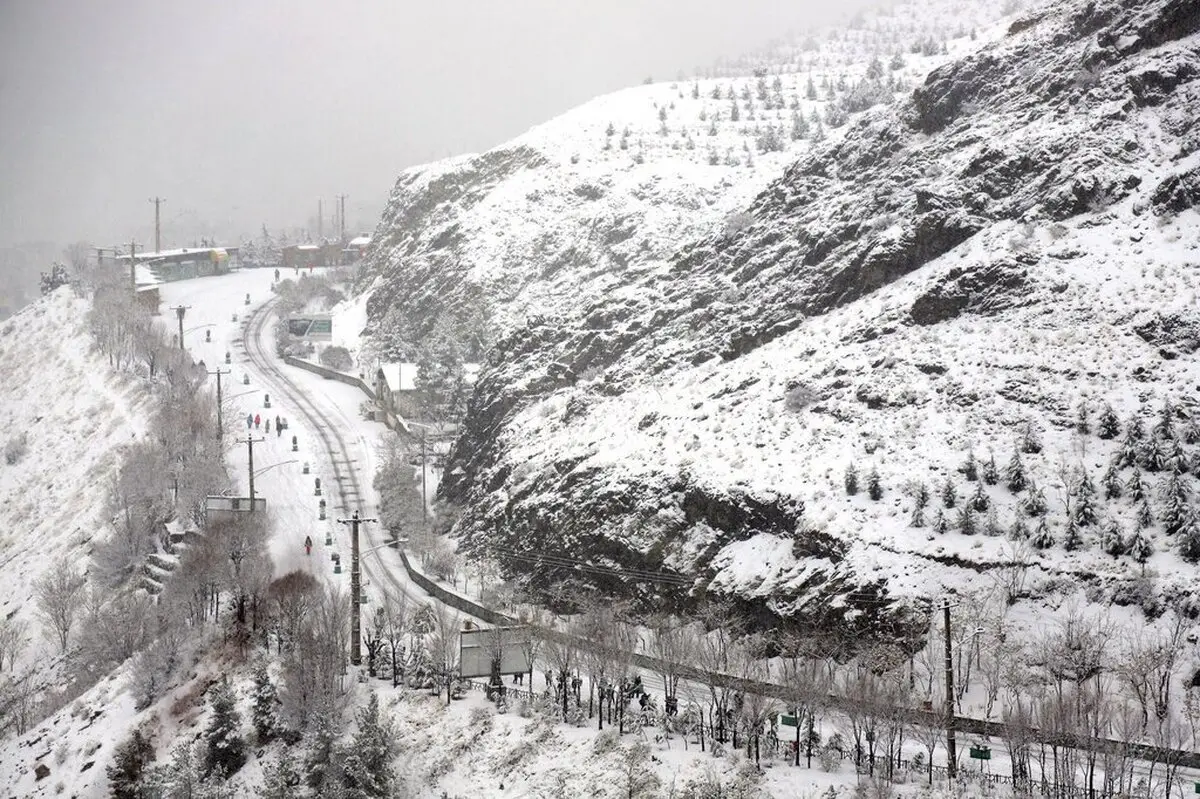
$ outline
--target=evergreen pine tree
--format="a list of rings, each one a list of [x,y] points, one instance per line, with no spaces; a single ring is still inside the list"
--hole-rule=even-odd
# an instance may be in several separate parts
[[[984,483],[990,486],[998,484],[999,478],[999,471],[994,457],[994,453],[989,450],[989,455],[988,459],[983,465],[981,475]]]
[[[1154,550],[1150,541],[1145,535],[1140,532],[1135,532],[1135,534],[1131,537],[1127,547],[1127,553],[1137,562],[1144,565]]]
[[[1118,417],[1111,405],[1106,403],[1103,408],[1097,422],[1097,431],[1100,438],[1106,440],[1114,439],[1120,433],[1120,425]]]
[[[1095,524],[1097,517],[1095,502],[1096,489],[1086,468],[1081,467],[1079,476],[1074,489],[1074,501],[1071,518],[1078,527],[1086,527]]]
[[[1172,474],[1167,479],[1160,490],[1163,507],[1162,520],[1166,535],[1174,535],[1182,530],[1191,512],[1189,491],[1181,476]]]
[[[881,483],[881,479],[877,469],[873,466],[868,474],[867,483],[868,495],[872,500],[877,501],[881,499],[883,494],[883,489]]]
[[[1135,467],[1126,485],[1130,498],[1132,503],[1136,504],[1146,500],[1148,490],[1143,478],[1140,470]]]
[[[1186,509],[1175,534],[1179,539],[1179,554],[1186,562],[1195,563],[1200,560],[1200,524],[1198,524],[1195,512],[1189,505]]]
[[[1154,523],[1154,519],[1148,499],[1144,499],[1138,503],[1136,519],[1137,529],[1142,530],[1149,528]]]
[[[154,755],[154,748],[139,729],[135,729],[130,737],[117,746],[113,755],[113,762],[106,768],[112,799],[140,799],[143,795],[143,778]]]
[[[973,451],[969,451],[966,459],[960,470],[964,475],[966,480],[972,482],[978,480],[978,468]]]
[[[996,507],[993,505],[988,508],[984,529],[985,536],[993,537],[999,536],[1002,532],[999,521]]]
[[[1154,437],[1164,440],[1170,439],[1175,437],[1175,421],[1176,409],[1174,404],[1168,398],[1164,400],[1153,430]]]
[[[319,714],[311,734],[311,744],[306,754],[304,766],[304,782],[321,796],[329,785],[341,784],[338,772],[337,754],[335,744],[338,732],[334,719],[327,714]]]
[[[1146,472],[1155,473],[1162,471],[1166,464],[1166,457],[1161,444],[1161,440],[1155,434],[1144,438],[1140,444],[1138,452],[1137,462]]]
[[[1026,475],[1019,449],[1014,449],[1013,455],[1006,466],[1005,473],[1005,479],[1007,488],[1013,493],[1018,493],[1026,488],[1028,484]]]
[[[206,770],[210,773],[215,771],[227,777],[236,772],[244,765],[246,759],[245,742],[240,733],[241,717],[236,707],[236,697],[227,676],[223,676],[213,687],[210,702],[212,714],[205,736],[206,746]]]
[[[957,493],[951,477],[948,474],[941,490],[941,499],[945,508],[951,508],[955,507],[957,500]]]
[[[1049,528],[1045,517],[1043,516],[1040,520],[1036,529],[1030,540],[1031,545],[1038,549],[1044,550],[1053,546],[1054,542],[1054,538]]]
[[[298,788],[301,782],[299,773],[295,765],[291,749],[282,748],[278,758],[268,763],[263,770],[263,782],[258,793],[259,799],[291,799],[299,793]]]
[[[1104,497],[1109,500],[1120,498],[1123,487],[1116,461],[1112,461],[1102,477],[1102,486],[1104,490]]]
[[[1074,551],[1078,549],[1082,546],[1082,537],[1079,526],[1073,514],[1067,519],[1063,542],[1063,548],[1067,551]]]
[[[393,731],[390,719],[380,712],[378,694],[372,692],[367,704],[358,714],[358,729],[344,765],[345,781],[351,796],[372,797],[390,797],[395,778],[391,762],[396,754]]]
[[[180,741],[173,749],[170,762],[157,767],[143,780],[143,797],[163,797],[171,799],[184,799],[188,797],[200,797],[201,778],[193,752],[192,740]]]
[[[858,489],[858,473],[855,465],[852,461],[847,467],[844,474],[844,482],[846,493],[851,496],[857,495]]]
[[[254,679],[252,714],[252,720],[258,744],[264,744],[270,741],[276,733],[278,720],[277,722],[276,708],[279,702],[276,687],[271,681],[265,660],[259,660],[255,666],[253,675]]]
[[[983,487],[983,483],[977,482],[976,489],[971,498],[970,503],[974,510],[981,513],[988,510],[990,503],[989,498]]]
[[[1036,454],[1041,452],[1043,448],[1042,440],[1032,421],[1027,419],[1024,424],[1024,428],[1019,447],[1021,452],[1025,454]]]
[[[975,513],[970,503],[964,503],[959,510],[956,521],[956,526],[963,535],[975,535],[977,531],[977,527]]]
[[[1047,503],[1043,491],[1031,481],[1029,487],[1029,489],[1022,505],[1026,513],[1031,517],[1044,516],[1047,510]]]
[[[1140,415],[1135,411],[1126,423],[1125,428],[1125,438],[1134,442],[1140,442],[1144,437],[1144,427]]]
[[[1081,400],[1077,406],[1076,413],[1075,430],[1082,435],[1088,435],[1091,430],[1091,424],[1086,400]]]
[[[925,523],[925,512],[930,498],[928,488],[924,482],[918,482],[914,490],[914,505],[911,520],[911,526],[918,528],[923,527]]]
[[[1197,424],[1195,417],[1190,416],[1183,428],[1181,436],[1185,443],[1191,445],[1195,444],[1200,441],[1200,424]]]
[[[1023,514],[1018,511],[1014,515],[1013,521],[1008,532],[1008,537],[1014,541],[1021,541],[1026,540],[1029,536],[1029,531],[1024,518]]]
[[[1125,553],[1126,549],[1126,541],[1119,523],[1114,519],[1108,519],[1103,526],[1100,542],[1103,551],[1112,556],[1117,557]]]
[[[1126,435],[1123,437],[1120,448],[1115,457],[1118,468],[1137,467],[1140,459],[1140,439],[1131,437],[1127,429]]]
[[[948,523],[943,509],[939,508],[934,524],[934,532],[939,535],[944,535],[948,530]]]
[[[1166,470],[1174,474],[1182,475],[1190,472],[1192,463],[1179,437],[1173,437],[1166,440],[1163,449],[1163,465]]]

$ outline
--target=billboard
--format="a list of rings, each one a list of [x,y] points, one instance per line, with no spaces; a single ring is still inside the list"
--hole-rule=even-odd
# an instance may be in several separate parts
[[[310,340],[327,342],[332,340],[332,317],[327,314],[308,314],[290,316],[287,323],[289,335],[299,338],[305,338]]]
[[[460,633],[460,671],[463,678],[491,676],[493,659],[500,657],[500,675],[507,675],[527,673],[530,668],[529,656],[531,636],[528,627],[496,627],[492,628],[464,630]]]
[[[266,499],[262,497],[255,497],[252,504],[248,497],[219,496],[211,495],[205,498],[205,517],[207,523],[220,520],[230,520],[241,514],[253,511],[261,513],[266,513]]]

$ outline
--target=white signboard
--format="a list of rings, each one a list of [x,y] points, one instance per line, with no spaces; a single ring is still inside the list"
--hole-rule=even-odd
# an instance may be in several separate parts
[[[462,677],[489,677],[492,673],[492,662],[498,656],[500,660],[500,674],[506,675],[529,673],[530,630],[525,627],[497,627],[482,629],[463,630],[460,635],[460,668]]]

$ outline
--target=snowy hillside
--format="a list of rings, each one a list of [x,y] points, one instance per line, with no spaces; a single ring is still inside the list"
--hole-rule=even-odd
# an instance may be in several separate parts
[[[123,448],[145,428],[146,393],[135,381],[114,377],[104,357],[93,349],[85,320],[88,304],[63,288],[23,309],[0,327],[0,368],[7,377],[0,399],[6,459],[0,470],[0,615],[24,630],[15,669],[19,675],[34,663],[53,659],[55,644],[42,638],[34,618],[33,585],[62,556],[83,568],[90,553],[89,542],[105,524],[106,488]]]
[[[376,235],[363,286],[370,286],[370,328],[383,349],[403,353],[440,323],[460,328],[469,346],[525,323],[529,317],[566,313],[661,267],[681,242],[743,223],[729,214],[743,207],[812,144],[841,136],[847,111],[898,98],[950,55],[972,51],[1000,29],[982,30],[973,40],[960,23],[972,15],[987,17],[988,4],[971,5],[959,24],[960,38],[936,44],[918,31],[925,20],[944,20],[945,5],[914,3],[874,22],[872,29],[831,36],[803,53],[780,52],[739,76],[636,86],[592,101],[484,154],[456,158],[407,171],[399,177]]]
[[[770,162],[796,161],[737,217],[725,218],[760,187],[739,179],[710,203],[695,184],[683,190],[696,208],[645,201],[678,184],[667,173],[711,175],[682,158],[654,182],[639,177],[656,162],[630,163],[608,181],[643,186],[629,193],[601,192],[599,215],[562,201],[583,169],[609,158],[601,135],[609,104],[663,89],[649,86],[599,101],[488,155],[402,177],[379,233],[371,314],[381,350],[402,349],[434,325],[439,296],[464,325],[479,312],[453,285],[504,287],[487,298],[501,335],[479,386],[445,488],[465,512],[456,529],[467,545],[527,574],[532,552],[558,555],[560,566],[532,566],[537,582],[581,581],[569,564],[582,555],[619,570],[667,571],[691,587],[743,600],[747,609],[797,621],[825,613],[872,627],[889,601],[966,587],[1002,564],[1029,573],[1014,594],[1037,597],[1086,580],[1095,600],[1175,599],[1195,582],[1172,510],[1195,485],[1187,475],[1170,482],[1155,451],[1178,445],[1191,463],[1194,437],[1185,431],[1194,384],[1197,126],[1197,16],[1184,0],[1050,5],[1002,28],[988,45],[938,68],[898,107],[877,108],[810,152],[806,140]],[[1098,416],[1110,404],[1122,424],[1135,415],[1149,431],[1166,402],[1171,425],[1153,436],[1097,438]],[[960,468],[970,455],[1003,471],[1019,442],[1026,485],[971,481]],[[1106,482],[1122,484],[1120,499],[1084,498],[1121,451],[1129,451]],[[911,523],[919,483],[931,497],[918,527]],[[1134,461],[1139,469],[1147,500],[1129,500]],[[845,470],[857,468],[862,491],[847,497]],[[872,470],[877,470],[882,499],[864,497]],[[1149,557],[1146,583],[1131,551]],[[754,169],[769,179],[767,159],[755,153]],[[1073,430],[1082,403],[1090,432]],[[947,478],[956,496],[943,507]],[[679,83],[674,103],[690,96]]]

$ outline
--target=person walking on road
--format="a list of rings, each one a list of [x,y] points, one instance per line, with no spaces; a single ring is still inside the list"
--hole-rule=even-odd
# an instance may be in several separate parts
[[[274,278],[275,282],[278,282],[280,278],[280,272],[278,268],[277,267],[274,271]]]
[[[304,544],[306,552],[306,555],[311,555],[312,541],[310,534],[309,536],[306,536]]]
[[[260,415],[256,414],[253,420],[255,429],[258,429],[260,426],[260,422],[261,420]]]
[[[265,422],[265,433],[268,434],[271,432],[271,420],[268,418]]]
[[[253,414],[247,414],[247,425],[248,429],[252,428],[254,423],[254,418]]]

